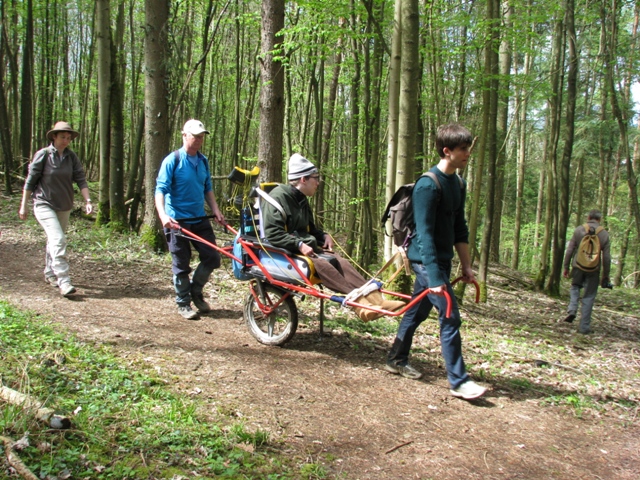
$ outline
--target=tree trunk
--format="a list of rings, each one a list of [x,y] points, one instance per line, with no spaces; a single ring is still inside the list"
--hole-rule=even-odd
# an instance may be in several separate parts
[[[343,38],[339,37],[334,60],[334,65],[332,77],[329,88],[328,100],[326,101],[327,113],[325,117],[323,129],[321,153],[318,159],[318,168],[322,171],[323,166],[328,165],[334,121],[334,115],[342,63],[342,48]],[[321,182],[316,193],[315,210],[316,216],[322,217],[324,208],[325,182]],[[345,24],[344,19],[340,19],[341,25]]]
[[[523,90],[525,89],[519,86],[519,92],[517,96],[517,107],[519,139],[518,146],[517,173],[516,200],[516,205],[514,229],[514,246],[511,267],[513,270],[517,270],[519,266],[520,246],[520,234],[522,226],[524,185],[526,168],[527,142],[527,121],[528,93]],[[523,76],[527,79],[530,73],[533,57],[528,47],[524,59],[524,67]]]
[[[497,131],[497,155],[495,171],[495,179],[493,224],[490,247],[490,261],[498,263],[500,259],[501,222],[503,215],[505,200],[504,192],[505,176],[505,169],[507,154],[508,128],[510,89],[510,80],[512,60],[512,47],[510,38],[503,38],[500,45],[499,62],[500,87],[498,96]],[[503,27],[507,30],[511,29],[511,18],[513,7],[505,0],[503,8],[504,14]]]
[[[168,153],[170,135],[168,117],[168,94],[167,87],[169,80],[167,65],[170,57],[168,37],[169,0],[145,0],[145,122],[145,220],[142,235],[142,241],[157,251],[166,250],[166,242],[161,231],[161,225],[155,209],[154,199],[156,178],[158,169],[162,160]]]
[[[547,290],[553,296],[560,296],[560,283],[563,267],[564,250],[569,219],[570,166],[573,148],[575,125],[575,115],[577,92],[578,60],[574,20],[575,0],[565,0],[565,27],[569,53],[569,67],[567,77],[567,102],[564,150],[558,174],[558,217],[554,242],[552,264]]]
[[[396,185],[403,185],[414,180],[414,166],[416,146],[417,118],[417,101],[419,78],[421,73],[418,68],[419,62],[419,0],[402,0],[402,38],[401,67],[398,132],[398,147],[396,177]]]
[[[379,186],[380,172],[380,152],[381,106],[382,64],[384,56],[384,39],[377,35],[374,38],[372,59],[371,102],[369,139],[370,147],[370,174],[368,200],[370,205],[367,214],[371,219],[370,232],[379,231],[379,213],[381,209],[379,204],[380,192]],[[369,248],[363,248],[363,265],[369,265],[376,261],[379,256],[379,235],[365,233],[370,239]],[[373,10],[378,19],[382,20],[383,14],[382,6]]]
[[[396,0],[394,10],[392,49],[389,68],[388,119],[388,134],[385,191],[385,204],[388,203],[399,185],[396,180],[397,174],[398,130],[399,114],[400,108],[399,104],[401,71],[402,33],[402,0]],[[393,245],[392,238],[385,234],[384,254],[385,260],[391,259]],[[388,232],[389,221],[385,227]]]
[[[359,186],[359,177],[358,164],[360,144],[359,137],[360,97],[361,67],[357,36],[354,35],[352,39],[353,69],[353,75],[351,79],[350,98],[350,103],[351,109],[349,122],[351,142],[350,147],[349,161],[350,167],[350,186],[347,223],[348,227],[348,233],[345,251],[348,256],[352,256],[355,244],[358,213],[360,206],[358,201],[360,189]],[[352,25],[355,30],[358,22],[355,14],[352,14]],[[355,0],[351,0],[352,7]]]
[[[614,75],[617,42],[618,28],[617,20],[619,13],[619,7],[617,0],[613,0],[611,11],[611,21],[609,42],[606,42],[605,62],[607,83],[610,91],[610,97],[613,114],[617,121],[619,130],[621,159],[626,163],[627,184],[629,189],[629,209],[630,217],[635,221],[636,235],[640,234],[640,211],[638,200],[637,181],[629,148],[628,127],[629,112],[625,109],[621,108],[620,104],[625,105],[629,105],[629,98],[624,98],[624,94],[617,91]],[[624,269],[625,258],[620,257],[619,261],[620,277]],[[623,97],[620,103],[618,99],[619,95]],[[603,22],[605,18],[604,7],[603,9]]]
[[[282,62],[276,58],[283,56],[283,38],[279,33],[284,27],[284,0],[263,0],[262,4],[261,53],[261,73],[262,83],[260,99],[260,124],[258,158],[258,163],[262,171],[261,176],[271,181],[280,182],[282,178],[282,155],[285,99],[284,94],[284,74]]]
[[[234,165],[240,165],[241,159],[239,155],[240,149],[241,119],[242,68],[241,43],[242,39],[241,32],[241,27],[239,11],[239,0],[235,0],[235,35],[236,33],[235,44],[236,57],[235,62],[235,82],[234,123],[234,130],[232,151],[231,154]],[[209,7],[210,9],[213,1],[210,0]],[[202,71],[202,77],[204,80],[204,68]]]
[[[20,109],[20,151],[22,163],[21,173],[26,177],[31,156],[31,143],[33,132],[33,104],[32,100],[33,96],[33,70],[34,54],[33,50],[34,40],[33,11],[33,0],[26,0],[26,7],[25,34],[23,48],[21,80]]]
[[[626,227],[622,236],[615,241],[620,244],[619,251],[618,261],[613,274],[612,283],[617,286],[622,286],[622,280],[626,263],[628,250],[629,252],[630,235],[633,228],[633,220],[631,220]],[[628,208],[629,217],[632,218],[633,208],[630,201]]]
[[[493,225],[493,218],[495,205],[494,188],[496,179],[497,135],[497,126],[499,79],[499,57],[497,53],[500,39],[499,23],[500,19],[500,0],[489,0],[487,4],[488,36],[488,41],[485,47],[484,108],[489,112],[486,130],[486,171],[487,177],[486,182],[486,201],[483,232],[478,275],[478,282],[480,286],[481,301],[486,302],[487,298],[487,291],[486,287],[489,267],[489,257]],[[485,183],[474,182],[476,189],[480,189]]]
[[[109,188],[110,128],[111,73],[111,43],[110,20],[110,0],[96,0],[97,27],[96,31],[98,56],[98,86],[99,116],[100,162],[99,197],[98,214],[96,220],[97,224],[106,224],[110,219]]]
[[[198,85],[197,90],[196,101],[194,106],[195,110],[193,114],[195,118],[201,118],[205,110],[205,102],[204,98],[205,82],[207,63],[207,55],[209,48],[210,39],[209,38],[210,33],[209,31],[215,12],[214,0],[208,0],[206,14],[203,19],[202,38],[201,47],[203,52],[205,52],[201,60]],[[237,9],[238,4],[238,0],[236,0],[236,24],[239,24],[239,13]],[[236,35],[238,43],[239,41],[240,35]],[[236,72],[237,77],[240,77],[239,72]],[[237,57],[240,57],[239,52]]]
[[[13,153],[10,129],[10,125],[6,100],[6,95],[4,86],[4,82],[0,81],[0,143],[4,160],[4,181],[5,193],[12,196]],[[0,79],[5,79],[4,68],[5,38],[4,13],[4,5],[0,3],[0,23],[2,27],[0,31]]]
[[[120,0],[118,7],[115,41],[111,42],[111,51],[112,55],[111,72],[110,113],[111,137],[109,169],[109,186],[110,224],[115,230],[125,230],[127,223],[124,193],[124,156],[125,152],[124,107],[125,74],[126,70],[125,53],[123,48],[124,28],[124,1]]]
[[[141,199],[142,183],[144,176],[144,161],[141,155],[143,136],[144,138],[144,109],[141,109],[140,116],[131,155],[132,159],[130,169],[130,173],[126,196],[127,200],[131,202],[129,208],[129,225],[132,230],[137,231],[138,225],[138,209]]]
[[[540,267],[535,282],[536,288],[540,290],[544,288],[549,266],[549,254],[551,249],[552,237],[556,231],[557,219],[556,195],[557,189],[557,149],[560,131],[560,114],[562,102],[562,87],[563,83],[562,76],[564,61],[564,32],[562,19],[560,17],[555,21],[554,38],[552,54],[551,95],[548,102],[549,108],[549,126],[546,158],[547,162],[547,194],[544,224],[545,228],[541,251]]]

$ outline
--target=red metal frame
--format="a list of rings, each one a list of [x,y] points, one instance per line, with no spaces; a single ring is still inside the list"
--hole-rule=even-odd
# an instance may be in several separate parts
[[[475,303],[479,303],[480,299],[480,291],[479,286],[476,280],[474,278],[473,282],[472,282],[475,288]],[[452,283],[452,286],[463,279],[462,275],[461,277],[456,278]]]
[[[254,299],[258,307],[262,313],[266,316],[268,316],[275,310],[290,296],[291,296],[290,292],[286,292],[275,305],[269,305],[262,303],[260,299],[260,295],[255,291],[254,284],[250,284],[249,289],[250,287],[250,292]],[[268,298],[265,294],[265,298]]]
[[[326,293],[315,288],[289,255],[284,254],[288,261],[304,281],[305,285],[297,285],[274,278],[261,263],[255,251],[254,244],[238,236],[238,240],[244,251],[261,271],[268,283],[289,292],[295,292],[338,302],[339,297]],[[381,292],[401,298],[405,300],[410,300],[403,308],[397,311],[389,311],[369,305],[364,305],[354,301],[346,301],[344,304],[369,310],[388,316],[400,316],[419,302],[429,293],[433,293],[430,289],[426,289],[416,296],[380,289]],[[185,235],[203,243],[229,258],[240,263],[244,261],[234,255],[232,246],[220,247],[182,227],[177,230]],[[289,295],[284,295],[276,306],[270,306],[262,304],[252,285],[251,292],[255,298],[258,306],[264,314],[268,315],[286,299]],[[446,317],[451,317],[451,297],[447,291],[435,293],[444,296],[447,301]],[[473,281],[476,291],[476,303],[479,303],[479,294],[478,283]],[[236,236],[237,230],[227,224],[226,228]],[[267,251],[271,248],[267,245],[260,246]],[[462,277],[453,280],[452,285],[460,281]],[[271,250],[280,252],[279,248]]]

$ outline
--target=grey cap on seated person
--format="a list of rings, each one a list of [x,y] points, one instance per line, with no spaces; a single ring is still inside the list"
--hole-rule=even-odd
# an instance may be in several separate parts
[[[314,164],[298,153],[294,153],[290,158],[288,164],[288,180],[293,180],[318,173],[318,170]]]

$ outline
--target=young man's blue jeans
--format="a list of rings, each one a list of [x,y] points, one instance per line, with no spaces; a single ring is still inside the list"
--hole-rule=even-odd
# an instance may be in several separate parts
[[[446,299],[443,295],[429,294],[405,313],[400,323],[394,343],[389,353],[387,362],[392,365],[407,365],[414,334],[419,325],[427,318],[434,306],[439,312],[441,350],[446,366],[447,374],[450,385],[454,389],[469,379],[462,356],[461,339],[459,328],[461,323],[457,302],[449,278],[451,270],[451,262],[439,265],[440,270],[446,279],[447,290],[451,298],[452,305],[450,318],[445,318],[447,305]],[[429,281],[426,270],[421,263],[411,263],[416,276],[413,295],[414,297],[428,287]]]
[[[180,306],[190,305],[192,297],[196,295],[202,295],[203,289],[214,269],[220,267],[221,259],[217,251],[199,241],[177,235],[177,230],[165,228],[165,234],[172,257],[172,266],[174,286],[176,293],[176,303]],[[198,236],[210,242],[215,244],[215,236],[211,224],[207,219],[197,223],[189,224],[180,222],[181,226]],[[199,255],[200,263],[196,268],[190,280],[189,276],[191,269],[190,263],[191,257],[191,246],[192,244]]]

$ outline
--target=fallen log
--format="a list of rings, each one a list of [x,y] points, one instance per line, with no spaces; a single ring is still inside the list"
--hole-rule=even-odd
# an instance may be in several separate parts
[[[71,427],[71,421],[67,417],[56,415],[53,409],[43,407],[41,402],[28,395],[19,392],[4,386],[0,386],[0,398],[11,404],[19,406],[27,410],[33,410],[36,418],[41,421],[48,423],[51,428],[58,429],[67,429]]]

